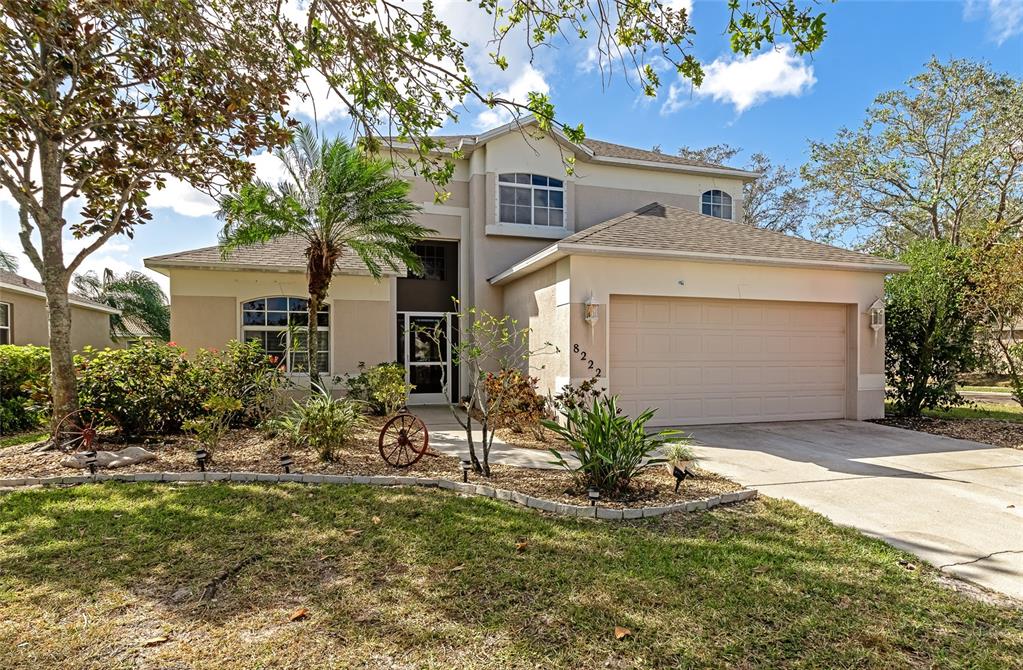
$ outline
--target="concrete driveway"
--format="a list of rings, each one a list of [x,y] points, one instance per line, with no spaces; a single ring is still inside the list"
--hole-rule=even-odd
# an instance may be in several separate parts
[[[1023,451],[855,421],[812,421],[691,427],[684,428],[694,436],[702,466],[770,496],[790,499],[825,515],[837,523],[850,526],[909,551],[950,574],[1023,600]]]

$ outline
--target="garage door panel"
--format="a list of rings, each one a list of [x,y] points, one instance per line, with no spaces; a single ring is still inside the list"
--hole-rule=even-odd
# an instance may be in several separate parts
[[[653,423],[659,425],[844,417],[847,369],[846,309],[843,305],[613,296],[610,322],[611,388],[628,405],[631,415],[648,407],[659,407]]]

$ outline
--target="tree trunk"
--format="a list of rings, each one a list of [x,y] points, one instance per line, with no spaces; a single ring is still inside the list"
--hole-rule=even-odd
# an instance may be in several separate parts
[[[54,424],[63,417],[77,409],[77,396],[71,337],[71,315],[67,284],[62,272],[47,272],[44,283],[46,287],[49,328],[49,343],[51,363],[51,388],[53,407],[52,420]]]
[[[314,386],[321,386],[321,382],[318,367],[318,324],[317,317],[321,302],[321,297],[311,294],[308,304],[307,347],[307,352],[311,387]]]

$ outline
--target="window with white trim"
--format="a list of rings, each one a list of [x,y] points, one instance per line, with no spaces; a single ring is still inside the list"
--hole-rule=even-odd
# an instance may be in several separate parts
[[[0,303],[0,345],[6,345],[11,344],[11,316],[12,312],[10,303]]]
[[[242,340],[259,342],[266,353],[284,370],[290,373],[309,373],[307,325],[308,321],[308,300],[304,298],[278,296],[256,299],[242,304]],[[321,373],[329,373],[330,348],[329,323],[330,319],[329,306],[322,304],[317,315],[318,347],[318,368]]]
[[[524,173],[505,173],[498,176],[499,223],[557,227],[564,227],[564,184],[562,180],[540,175]]]
[[[707,191],[702,194],[701,205],[701,211],[705,215],[731,220],[732,218],[732,200],[731,196],[723,191],[715,189]]]

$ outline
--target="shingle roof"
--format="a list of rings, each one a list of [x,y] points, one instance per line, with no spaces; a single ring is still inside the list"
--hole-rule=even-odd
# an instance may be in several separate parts
[[[214,267],[305,271],[307,264],[304,253],[306,242],[298,236],[285,236],[264,244],[242,247],[235,250],[226,259],[222,258],[220,247],[212,246],[152,257],[145,259],[146,267]],[[370,274],[368,269],[355,252],[347,249],[339,261],[335,274],[362,275]],[[384,274],[395,274],[388,267]]]
[[[821,267],[882,272],[898,272],[909,268],[894,261],[767,230],[704,215],[674,206],[654,203],[593,226],[569,236],[542,250],[490,279],[491,283],[499,284],[532,271],[559,258],[574,254],[632,255],[747,264],[784,265],[802,267]]]
[[[13,290],[21,289],[45,297],[45,287],[41,282],[30,279],[6,270],[0,270],[0,289],[5,288]],[[113,313],[119,311],[107,305],[76,294],[70,294],[70,301],[74,304]]]
[[[653,203],[639,209],[588,228],[563,239],[560,244],[602,247],[633,247],[649,250],[732,257],[850,264],[868,266],[889,267],[895,264],[892,260],[878,257],[777,232],[708,216],[675,206]]]
[[[595,156],[614,159],[636,160],[675,165],[721,170],[743,170],[741,169],[703,161],[689,159],[674,155],[619,144],[591,138],[586,138],[581,144],[593,152]],[[442,141],[446,148],[455,149],[462,140],[477,141],[478,135],[437,135],[432,138]],[[393,140],[398,138],[387,138]]]

